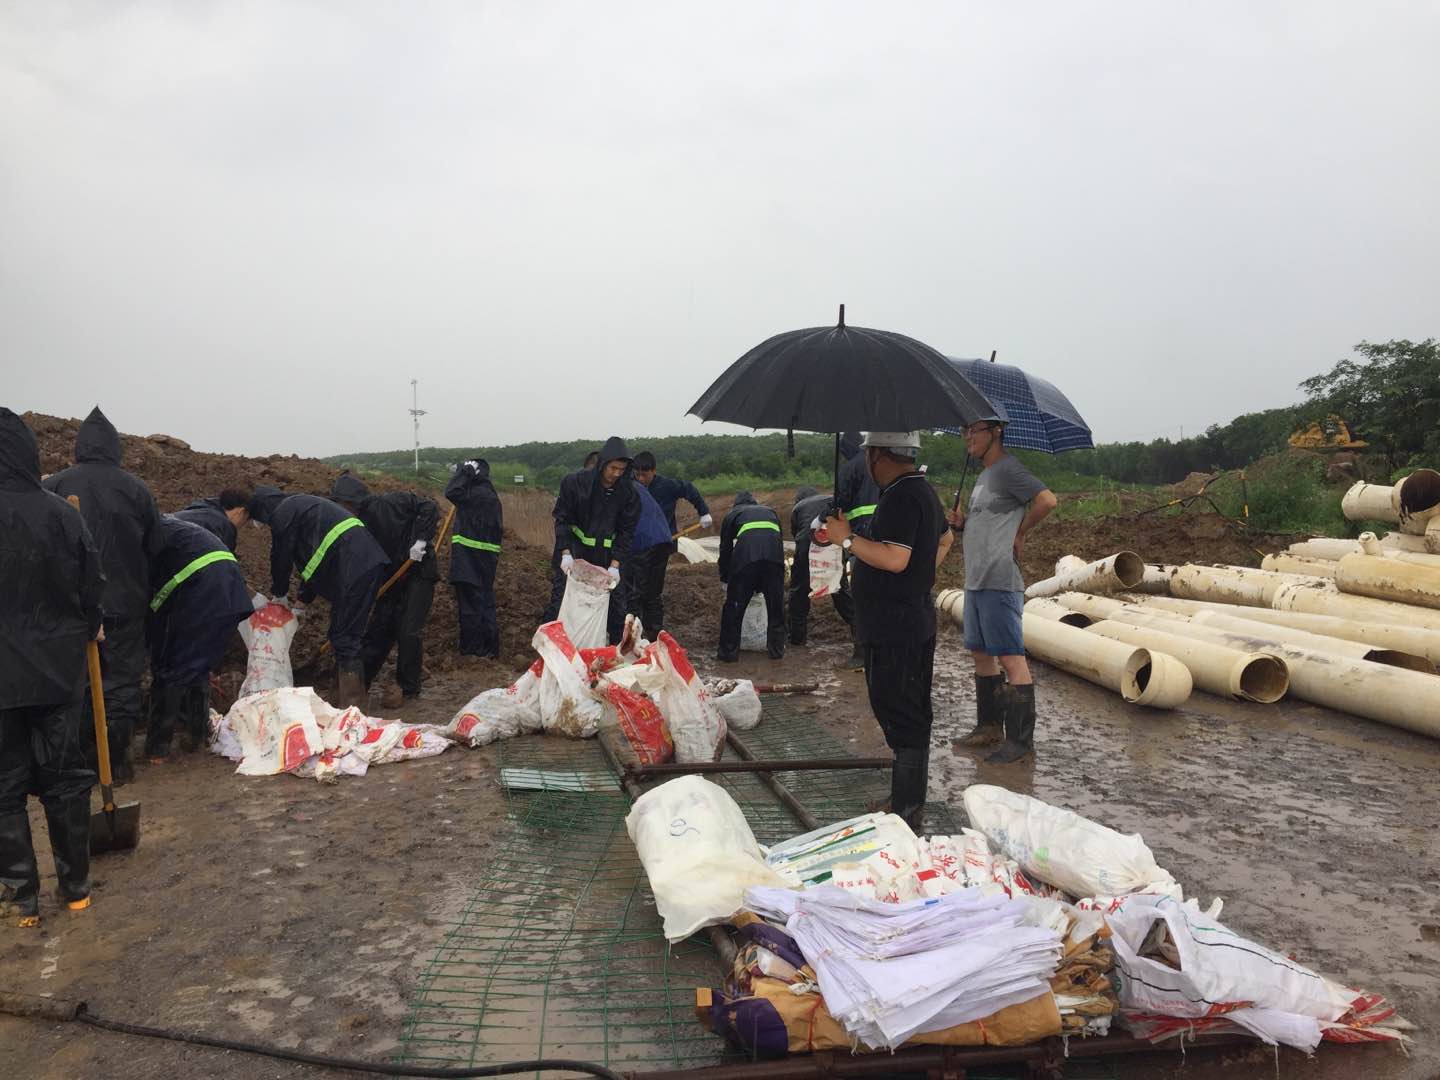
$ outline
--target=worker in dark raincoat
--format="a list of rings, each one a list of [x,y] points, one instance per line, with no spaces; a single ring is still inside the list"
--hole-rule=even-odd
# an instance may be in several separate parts
[[[407,562],[414,564],[375,604],[361,645],[365,684],[367,691],[394,648],[397,652],[396,669],[398,692],[388,688],[382,703],[387,708],[398,708],[420,697],[423,675],[424,629],[433,600],[438,567],[433,545],[438,525],[438,510],[435,500],[406,491],[371,494],[362,480],[345,470],[332,484],[331,498],[359,518],[390,560],[381,577],[382,583],[393,577]]]
[[[145,622],[150,602],[149,568],[162,543],[155,500],[145,483],[121,467],[122,455],[119,433],[97,406],[80,426],[75,445],[76,464],[45,479],[44,487],[64,497],[77,496],[82,514],[99,551],[106,582],[102,604],[105,615],[105,639],[101,647],[105,705],[114,780],[116,787],[134,778],[132,740],[141,715],[142,699],[141,683],[146,667]]]
[[[658,474],[655,455],[648,451],[642,451],[635,456],[635,478],[641,489],[647,490],[663,514],[668,528],[668,538],[663,547],[657,546],[634,552],[629,562],[628,603],[630,612],[642,618],[647,638],[654,641],[664,623],[664,603],[663,594],[669,561],[677,550],[674,537],[678,530],[676,522],[676,506],[681,498],[690,502],[699,516],[699,525],[707,530],[714,523],[704,498],[692,483]]]
[[[844,463],[841,468],[835,499],[836,505],[857,536],[869,539],[873,519],[879,500],[880,491],[868,471],[859,433],[849,432],[842,435],[840,447]],[[851,572],[851,559],[847,554],[845,575],[840,592],[833,594],[834,607],[850,628],[853,654],[843,666],[856,671],[863,669],[863,651],[855,640],[855,612],[853,596],[850,586]]]
[[[494,587],[503,533],[503,509],[490,477],[489,464],[482,459],[465,461],[457,468],[443,495],[456,507],[450,553],[450,581],[455,593],[459,624],[459,651],[462,656],[481,657],[499,657],[500,641]]]
[[[663,568],[673,549],[671,529],[658,502],[653,498],[645,485],[637,483],[634,490],[640,503],[640,511],[632,540],[630,556],[621,569],[621,585],[627,596],[627,613],[640,619],[644,636],[651,641],[656,640],[663,626],[663,604],[658,593],[650,592],[655,568],[660,567],[660,580],[663,585]]]
[[[293,608],[288,599],[292,571],[299,570],[301,581],[298,597],[301,606],[319,594],[332,605],[328,635],[336,660],[338,680],[337,702],[342,708],[361,704],[366,700],[362,645],[365,629],[388,558],[360,520],[329,499],[307,494],[288,495],[268,485],[258,485],[250,505],[251,517],[270,528],[272,536],[271,563],[273,601]]]
[[[254,611],[244,575],[232,552],[211,532],[176,515],[163,515],[160,522],[164,545],[151,564],[152,595],[147,628],[152,678],[150,717],[144,752],[153,765],[168,761],[173,731],[179,726],[184,749],[194,751],[207,743],[210,677],[237,634],[238,626]]]
[[[219,538],[232,553],[236,550],[239,529],[244,527],[250,520],[249,504],[254,492],[241,488],[225,488],[216,497],[197,499],[173,515],[177,518],[203,527]]]
[[[732,508],[723,520],[720,534],[719,577],[727,586],[727,595],[722,611],[717,659],[724,662],[738,661],[744,612],[756,592],[763,594],[767,609],[767,652],[772,659],[783,659],[785,645],[784,598],[784,552],[780,521],[774,510],[758,504],[750,492],[742,491],[737,494]]]
[[[789,599],[789,642],[793,645],[805,645],[808,639],[808,617],[811,605],[810,592],[809,556],[813,541],[811,525],[817,518],[822,522],[834,501],[832,497],[807,486],[797,490],[790,521],[795,550],[791,568]],[[847,592],[835,592],[830,596],[838,612],[851,600]]]
[[[0,916],[33,927],[39,919],[39,875],[26,804],[29,794],[38,795],[44,808],[61,900],[73,910],[89,906],[89,793],[96,780],[84,747],[94,745],[93,726],[87,726],[81,703],[87,686],[86,643],[101,633],[104,580],[100,557],[81,513],[41,487],[37,442],[19,416],[0,406]]]
[[[612,435],[601,448],[596,466],[563,477],[553,511],[557,559],[553,568],[552,596],[543,618],[549,622],[558,617],[571,562],[579,559],[608,569],[615,585],[610,594],[607,628],[610,644],[618,643],[623,632],[627,598],[620,584],[620,567],[628,559],[640,509],[631,472],[632,458],[623,440]]]

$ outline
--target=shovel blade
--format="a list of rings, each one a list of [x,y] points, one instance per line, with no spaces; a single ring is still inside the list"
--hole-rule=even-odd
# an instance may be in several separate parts
[[[140,804],[135,802],[117,805],[113,811],[99,810],[93,812],[90,821],[90,853],[95,854],[134,849],[138,844],[140,828]]]

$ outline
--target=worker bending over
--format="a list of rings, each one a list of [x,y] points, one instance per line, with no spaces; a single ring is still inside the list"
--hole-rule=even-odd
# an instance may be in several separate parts
[[[605,442],[595,466],[563,477],[553,511],[558,562],[554,569],[551,602],[545,613],[545,622],[557,619],[570,567],[576,559],[607,568],[615,586],[610,593],[607,626],[608,642],[616,645],[622,638],[627,599],[620,583],[620,566],[628,559],[640,511],[640,503],[631,473],[632,459],[623,440],[614,435]]]
[[[464,462],[457,468],[444,493],[457,510],[451,536],[450,581],[455,594],[459,625],[459,651],[462,656],[499,657],[500,640],[494,588],[503,531],[503,509],[490,477],[489,464],[481,458]]]
[[[845,516],[834,515],[825,522],[829,538],[845,547],[855,559],[853,580],[856,638],[861,650],[870,706],[894,755],[890,809],[920,834],[928,787],[928,763],[933,714],[931,698],[936,622],[931,594],[937,565],[953,544],[938,497],[914,461],[920,445],[919,432],[868,432],[862,445],[867,469],[880,491],[868,538],[857,535]]]
[[[328,637],[337,662],[337,704],[343,708],[364,703],[366,695],[361,642],[388,557],[358,518],[327,498],[306,494],[288,495],[268,485],[258,485],[251,506],[251,517],[269,527],[272,535],[271,556],[272,595],[275,602],[294,609],[288,598],[292,573],[298,569],[301,581],[297,600],[303,605],[319,594],[332,606]]]
[[[236,550],[239,529],[244,527],[250,520],[249,504],[254,492],[246,489],[232,487],[222,490],[217,497],[197,499],[173,516],[206,529],[219,538],[232,553]]]
[[[207,744],[211,675],[236,637],[239,624],[250,617],[253,607],[242,569],[222,540],[205,528],[170,514],[159,519],[163,545],[151,568],[152,599],[146,628],[152,677],[149,721],[144,752],[152,764],[168,762],[173,731],[179,726],[184,750],[192,751]]]
[[[14,412],[0,406],[0,917],[28,927],[38,926],[40,880],[27,809],[28,795],[38,795],[45,813],[61,902],[74,911],[89,906],[89,837],[90,791],[96,781],[84,748],[94,741],[93,726],[87,727],[81,701],[86,691],[86,642],[103,634],[101,600],[105,585],[100,558],[82,515],[64,500],[41,489],[38,446],[32,432]]]
[[[658,474],[655,455],[648,451],[641,451],[635,455],[635,479],[653,497],[664,517],[668,530],[667,541],[663,547],[652,547],[641,553],[633,553],[630,562],[633,583],[628,590],[630,612],[642,618],[647,639],[654,640],[664,625],[664,606],[663,593],[669,561],[676,551],[675,535],[679,532],[676,519],[676,508],[680,499],[688,500],[699,516],[699,526],[708,530],[714,522],[704,498],[692,483]]]
[[[48,477],[43,486],[64,497],[77,496],[87,525],[99,551],[106,584],[102,601],[106,633],[101,649],[105,706],[114,783],[118,787],[134,778],[131,743],[140,718],[142,698],[141,684],[146,665],[145,629],[151,595],[149,584],[150,561],[161,549],[159,514],[146,483],[122,468],[122,451],[118,432],[97,406],[80,426],[75,443],[75,465]],[[89,713],[89,697],[84,708]]]
[[[717,659],[725,663],[738,661],[744,613],[752,597],[758,592],[764,595],[767,613],[767,652],[771,659],[783,659],[785,646],[784,597],[784,550],[779,518],[773,509],[757,504],[751,492],[740,491],[721,525],[718,569],[721,581],[727,585],[727,596],[722,611]]]

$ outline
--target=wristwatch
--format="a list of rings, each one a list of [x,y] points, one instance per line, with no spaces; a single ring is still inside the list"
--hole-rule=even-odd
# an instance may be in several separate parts
[[[853,536],[851,537],[847,537],[841,542],[842,549],[846,552],[850,552],[853,544]]]

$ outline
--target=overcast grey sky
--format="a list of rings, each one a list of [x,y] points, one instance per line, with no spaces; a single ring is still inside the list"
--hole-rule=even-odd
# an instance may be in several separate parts
[[[100,402],[123,431],[173,433],[206,450],[321,454],[409,445],[409,379],[419,377],[425,444],[738,430],[682,414],[723,367],[772,332],[829,322],[842,301],[851,323],[904,331],[954,356],[998,355],[1050,379],[1070,394],[1101,440],[1192,432],[1236,414],[1296,400],[1296,382],[1344,357],[1355,342],[1438,333],[1440,10],[1434,3],[683,3],[142,3],[6,2],[0,8],[0,404],[70,416]]]

